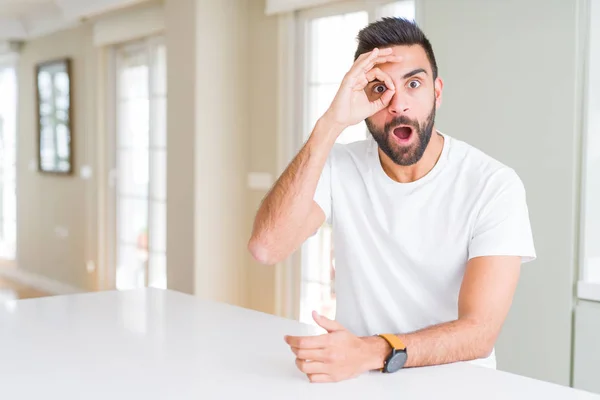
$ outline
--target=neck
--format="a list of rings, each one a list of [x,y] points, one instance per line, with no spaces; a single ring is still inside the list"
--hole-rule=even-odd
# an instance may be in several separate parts
[[[383,169],[390,178],[400,183],[410,183],[422,178],[430,172],[438,161],[443,149],[444,143],[444,139],[442,135],[438,133],[434,126],[432,136],[424,153],[420,160],[415,164],[408,166],[400,166],[395,163],[380,149],[378,149],[380,161]]]

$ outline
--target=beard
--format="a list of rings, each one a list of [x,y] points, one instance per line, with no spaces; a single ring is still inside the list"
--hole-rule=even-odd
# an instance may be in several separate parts
[[[418,162],[422,157],[430,141],[434,124],[436,108],[434,103],[433,107],[428,117],[421,123],[402,115],[385,124],[383,130],[377,127],[367,118],[365,122],[368,129],[381,150],[396,164],[402,166],[409,166]],[[406,125],[411,127],[413,131],[411,135],[417,134],[416,142],[409,146],[401,146],[395,143],[390,140],[390,135],[394,135],[393,129],[399,125]]]

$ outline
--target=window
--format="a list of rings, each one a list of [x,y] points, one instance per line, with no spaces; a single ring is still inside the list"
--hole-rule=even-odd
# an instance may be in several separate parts
[[[397,16],[414,19],[414,1],[406,1],[384,2],[380,1],[363,1],[365,2],[340,3],[333,6],[310,10],[299,14],[300,37],[306,41],[302,45],[305,62],[304,69],[300,74],[303,82],[302,88],[304,101],[302,109],[303,142],[307,139],[318,118],[324,113],[336,94],[343,77],[353,64],[353,57],[357,44],[356,39],[358,32],[370,22],[385,16]],[[331,227],[325,224],[317,234],[307,240],[301,250],[300,322],[313,323],[311,312],[315,310],[331,318],[335,317],[335,261]],[[338,139],[338,143],[348,143],[368,138],[366,124],[362,122],[345,130]]]
[[[587,54],[587,81],[585,85],[585,112],[584,135],[582,151],[583,158],[582,179],[582,195],[581,220],[582,228],[580,261],[582,265],[581,274],[578,292],[579,297],[600,301],[600,239],[600,72],[600,24],[600,5],[596,3],[590,3],[589,22],[589,36]]]
[[[117,47],[116,52],[116,117],[115,164],[115,232],[116,287],[121,290],[149,286],[166,289],[166,79],[166,47],[161,37]]]
[[[0,65],[0,258],[7,259],[14,259],[16,252],[16,125],[17,91],[17,81],[15,69],[12,65]]]

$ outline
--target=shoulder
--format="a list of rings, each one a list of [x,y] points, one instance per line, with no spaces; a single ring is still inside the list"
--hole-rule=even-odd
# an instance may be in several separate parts
[[[450,162],[469,182],[474,187],[479,187],[486,191],[496,192],[501,191],[507,188],[524,188],[521,178],[513,168],[472,145],[458,139],[446,136],[450,140],[448,157]]]
[[[340,143],[335,143],[331,151],[329,158],[330,162],[333,167],[346,167],[353,165],[361,168],[367,164],[369,157],[374,149],[375,142],[370,139],[362,140],[346,144]]]

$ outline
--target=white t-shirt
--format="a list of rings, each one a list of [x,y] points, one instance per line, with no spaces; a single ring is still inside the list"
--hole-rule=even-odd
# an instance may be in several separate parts
[[[398,183],[386,175],[380,164],[377,144],[372,138],[349,144],[336,144],[330,154],[320,179],[314,199],[325,212],[328,223],[332,225],[335,257],[336,320],[356,335],[363,336],[385,333],[408,333],[433,325],[458,319],[458,296],[467,261],[476,256],[505,255],[521,256],[524,263],[536,258],[524,186],[515,171],[466,143],[441,133],[444,138],[443,150],[437,163],[427,175],[412,183]],[[495,351],[490,356],[472,362],[495,368]]]

